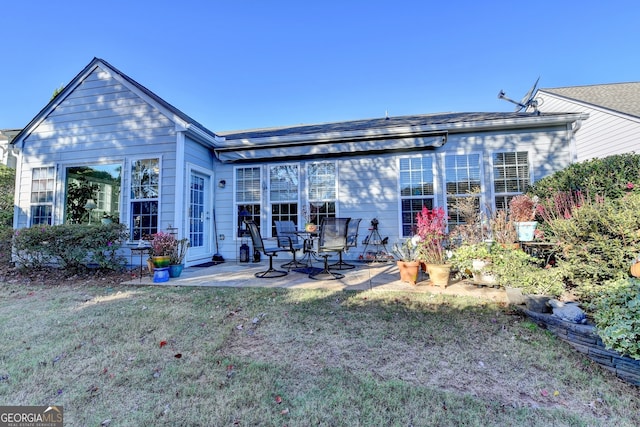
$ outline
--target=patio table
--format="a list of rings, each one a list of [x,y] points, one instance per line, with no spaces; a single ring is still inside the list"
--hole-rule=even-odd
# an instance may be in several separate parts
[[[315,255],[317,253],[319,241],[319,236],[317,231],[311,232],[304,230],[297,230],[293,232],[304,240],[303,249],[304,256],[299,261],[306,264],[305,269],[300,271],[308,274],[313,271],[313,259],[319,260]]]

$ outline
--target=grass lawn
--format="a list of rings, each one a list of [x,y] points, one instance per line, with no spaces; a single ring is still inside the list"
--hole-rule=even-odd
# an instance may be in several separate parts
[[[64,405],[65,426],[463,426],[640,426],[640,389],[623,383],[530,322],[504,307],[476,299],[426,294],[269,289],[134,287],[63,284],[57,286],[0,284],[0,405]]]

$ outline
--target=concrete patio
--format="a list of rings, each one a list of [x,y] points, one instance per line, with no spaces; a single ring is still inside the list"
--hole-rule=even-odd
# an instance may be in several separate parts
[[[428,279],[428,275],[421,273],[417,286],[399,280],[399,273],[395,262],[381,263],[370,263],[354,262],[356,269],[342,270],[345,278],[337,280],[314,280],[309,278],[307,274],[291,270],[286,276],[275,278],[256,278],[253,274],[268,269],[268,260],[257,263],[240,263],[233,260],[206,267],[186,267],[179,278],[171,278],[168,282],[154,283],[151,276],[145,268],[141,277],[122,283],[129,285],[186,286],[239,287],[256,287],[302,289],[322,289],[340,291],[361,290],[416,292],[427,292],[435,294],[464,295],[487,299],[498,302],[506,302],[506,292],[502,289],[475,285],[468,280],[453,281],[445,288],[433,286]],[[275,267],[279,269],[280,262],[274,262]]]

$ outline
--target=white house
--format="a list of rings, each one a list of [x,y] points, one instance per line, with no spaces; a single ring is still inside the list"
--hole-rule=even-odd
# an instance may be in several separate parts
[[[640,82],[605,84],[539,89],[534,96],[538,103],[538,110],[544,113],[555,112],[575,112],[588,114],[589,118],[582,123],[580,131],[576,137],[576,160],[580,161],[633,152],[638,152],[640,148]]]
[[[452,223],[458,221],[453,203],[457,197],[470,197],[469,190],[481,189],[480,206],[504,207],[511,197],[524,191],[530,183],[575,162],[574,132],[588,116],[582,112],[522,113],[450,113],[395,117],[215,134],[102,59],[94,58],[13,140],[20,153],[17,165],[14,228],[71,221],[96,221],[106,214],[129,226],[131,242],[169,227],[176,228],[179,237],[189,237],[191,245],[185,263],[190,266],[209,260],[217,251],[227,259],[236,259],[243,232],[241,217],[255,218],[265,238],[274,235],[273,220],[288,219],[303,225],[303,211],[317,222],[324,216],[363,218],[361,236],[366,235],[371,219],[378,218],[380,234],[392,242],[411,233],[416,213],[423,205],[447,207]],[[94,203],[86,213],[71,203],[81,186],[92,185]],[[358,257],[358,248],[347,257]]]

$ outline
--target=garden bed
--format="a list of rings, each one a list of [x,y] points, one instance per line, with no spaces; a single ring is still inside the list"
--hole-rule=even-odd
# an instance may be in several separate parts
[[[612,372],[621,379],[636,386],[640,386],[640,361],[624,356],[617,352],[612,350],[606,349],[601,339],[597,334],[594,326],[590,324],[578,324],[565,321],[553,315],[534,312],[522,307],[520,309],[537,324],[553,333],[556,336],[569,344],[574,348],[604,368]]]

